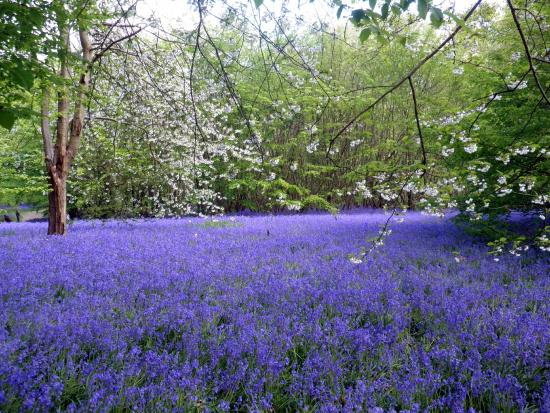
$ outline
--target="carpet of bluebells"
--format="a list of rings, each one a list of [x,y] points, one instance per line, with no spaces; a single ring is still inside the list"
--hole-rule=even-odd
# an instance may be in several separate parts
[[[364,211],[338,215],[302,215],[136,221],[76,222],[66,237],[47,237],[42,222],[0,225],[0,411],[197,412],[253,411],[382,412],[550,412],[550,259],[542,252],[530,251],[520,257],[510,255],[494,260],[482,243],[461,232],[449,221],[411,213],[402,224],[396,224],[388,241],[359,264],[351,257],[376,233],[386,217],[381,212]]]

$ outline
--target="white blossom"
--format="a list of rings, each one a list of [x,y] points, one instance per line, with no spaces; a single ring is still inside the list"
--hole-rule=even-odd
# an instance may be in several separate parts
[[[495,156],[495,160],[502,162],[505,166],[506,165],[510,162],[510,155],[508,154],[502,154],[504,155],[500,155],[496,157]]]
[[[350,147],[353,148],[361,144],[362,143],[362,139],[357,139],[350,142]]]
[[[527,80],[518,81],[520,80],[516,81],[514,81],[510,83],[507,85],[508,89],[514,90],[512,89],[521,90],[527,88],[528,84]]]
[[[476,143],[473,143],[469,145],[464,147],[465,152],[471,154],[476,152],[478,148]]]
[[[453,74],[458,75],[463,75],[464,73],[464,68],[461,66],[457,67],[456,66],[453,70]]]
[[[319,143],[319,141],[317,140],[315,140],[311,142],[306,146],[306,150],[308,153],[312,153],[314,152],[318,149]]]
[[[441,151],[442,156],[447,157],[454,153],[454,148],[447,148],[445,145],[442,149],[442,153]]]

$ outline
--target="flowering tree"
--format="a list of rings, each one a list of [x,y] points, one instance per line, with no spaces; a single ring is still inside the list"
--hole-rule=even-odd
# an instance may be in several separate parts
[[[71,195],[71,206],[75,212],[92,216],[164,216],[187,214],[212,214],[220,211],[221,196],[215,186],[232,178],[238,169],[259,163],[254,146],[241,137],[242,132],[232,126],[231,117],[236,116],[231,96],[222,79],[213,76],[208,62],[215,58],[215,51],[200,38],[199,45],[188,43],[178,33],[172,33],[170,41],[139,39],[124,43],[124,52],[110,55],[97,75],[94,85],[97,97],[90,109],[90,139],[86,143],[73,175],[74,183]]]

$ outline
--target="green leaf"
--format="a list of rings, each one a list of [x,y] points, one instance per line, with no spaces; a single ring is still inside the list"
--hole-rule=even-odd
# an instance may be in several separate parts
[[[378,0],[369,0],[369,4],[371,9],[374,9],[376,5],[377,1]]]
[[[20,86],[28,90],[33,86],[34,78],[32,71],[26,69],[20,64],[18,64],[16,69],[12,71],[13,80]]]
[[[15,122],[16,118],[15,114],[12,111],[8,110],[2,108],[1,110],[0,108],[0,126],[1,126],[9,130],[12,128]]]
[[[344,8],[344,6],[345,5],[341,4],[338,9],[337,12],[337,16],[338,20],[340,18]]]
[[[426,0],[417,0],[418,13],[420,18],[425,19],[427,15],[429,7],[428,6],[428,1]]]
[[[386,3],[382,6],[381,11],[381,15],[383,20],[384,20],[388,17],[389,11],[389,3]]]
[[[45,20],[46,18],[44,10],[41,9],[37,7],[33,7],[29,9],[28,16],[28,20],[35,26],[33,27],[39,28],[44,25]]]
[[[361,42],[363,42],[367,41],[372,32],[370,28],[365,28],[360,32],[360,36],[359,37]]]
[[[384,45],[388,44],[388,40],[382,33],[378,33],[377,38],[376,36],[378,43]]]
[[[361,20],[366,17],[365,12],[363,9],[357,9],[352,11],[351,16],[352,16],[351,19],[354,24],[356,24],[360,23]]]
[[[398,16],[400,15],[402,11],[399,5],[395,4],[394,3],[391,7],[392,12],[396,15]]]
[[[466,24],[466,22],[462,19],[454,14],[454,13],[447,12],[443,13],[448,16],[458,25],[465,31],[469,32],[471,31]]]
[[[430,17],[431,23],[434,27],[438,28],[442,25],[443,21],[443,15],[442,11],[438,8],[436,7],[432,7],[431,10]]]
[[[369,19],[376,20],[381,17],[379,14],[371,10],[365,10],[365,19]]]
[[[263,0],[254,0],[254,1],[256,8],[260,7],[263,3]]]
[[[412,2],[412,0],[401,0],[399,5],[403,11],[406,11]]]

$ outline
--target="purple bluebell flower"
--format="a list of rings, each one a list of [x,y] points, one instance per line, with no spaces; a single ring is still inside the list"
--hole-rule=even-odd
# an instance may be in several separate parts
[[[504,256],[495,263],[483,243],[464,234],[450,222],[410,212],[383,245],[357,263],[350,260],[378,230],[386,218],[383,213],[369,211],[333,216],[323,214],[236,217],[226,225],[206,225],[204,219],[76,222],[67,237],[45,237],[44,223],[5,224],[0,230],[0,411],[111,411],[118,408],[139,411],[316,411],[329,412],[397,411],[520,411],[549,409],[550,284],[548,255],[532,250],[520,257]]]

